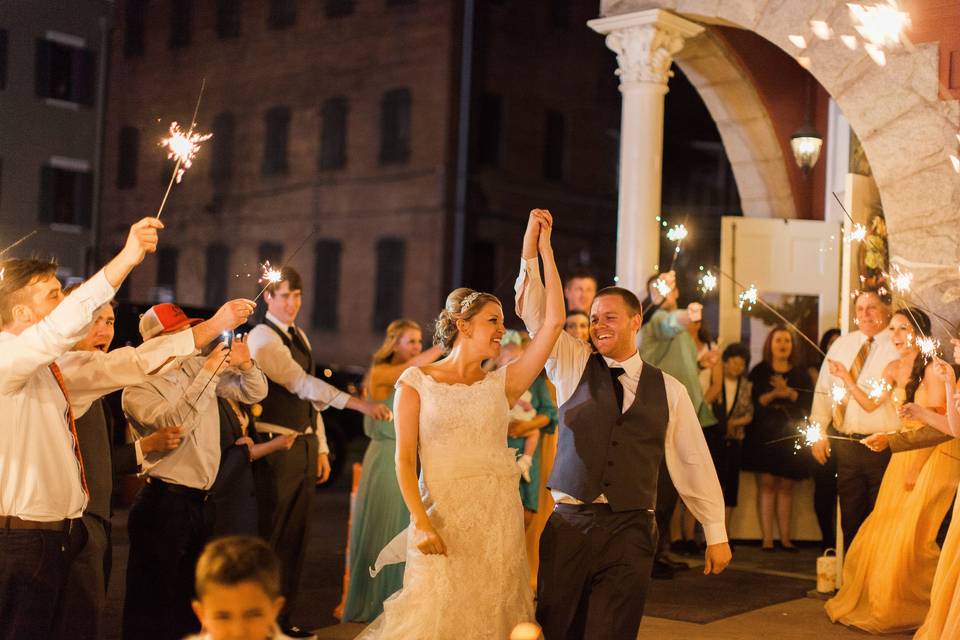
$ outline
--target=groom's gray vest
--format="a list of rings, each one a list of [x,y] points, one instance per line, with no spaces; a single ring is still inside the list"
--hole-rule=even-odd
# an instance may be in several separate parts
[[[590,358],[575,392],[559,409],[559,438],[556,459],[548,485],[550,489],[561,491],[585,503],[591,503],[601,494],[605,495],[613,512],[656,508],[658,471],[663,458],[669,411],[662,371],[647,363],[643,364],[634,402],[623,414],[618,406],[610,371],[601,355],[594,353]]]

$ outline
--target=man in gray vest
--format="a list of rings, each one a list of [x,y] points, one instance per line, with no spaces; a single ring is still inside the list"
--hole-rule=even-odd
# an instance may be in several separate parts
[[[556,388],[559,408],[559,438],[557,455],[548,485],[557,504],[541,537],[536,617],[548,640],[568,638],[604,639],[637,637],[657,543],[655,516],[659,464],[664,459],[677,490],[704,528],[707,544],[704,573],[720,573],[732,559],[725,528],[722,493],[695,409],[682,383],[641,360],[636,347],[641,321],[641,305],[633,292],[616,286],[599,290],[591,306],[590,334],[595,348],[562,332],[545,367]],[[534,247],[524,246],[522,268],[516,284],[517,312],[532,335],[541,327],[544,311],[544,292]]]

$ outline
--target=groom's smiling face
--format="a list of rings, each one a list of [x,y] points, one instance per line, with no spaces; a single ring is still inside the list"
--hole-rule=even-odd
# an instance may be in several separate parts
[[[598,296],[593,302],[590,319],[590,334],[594,344],[600,354],[618,361],[627,360],[636,350],[636,336],[641,324],[641,315],[632,311],[620,295],[610,294]]]

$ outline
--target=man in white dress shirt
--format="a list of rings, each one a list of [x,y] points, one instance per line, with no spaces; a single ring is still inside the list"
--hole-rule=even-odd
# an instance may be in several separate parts
[[[124,247],[114,259],[65,299],[56,276],[56,263],[30,259],[11,259],[0,262],[0,414],[2,421],[0,428],[0,638],[50,638],[58,626],[64,588],[71,559],[86,537],[80,517],[89,500],[73,413],[56,359],[70,350],[85,334],[98,308],[110,300],[131,270],[156,249],[161,221],[146,217],[132,226]]]
[[[281,280],[266,287],[264,296],[268,311],[264,322],[252,329],[249,340],[251,352],[269,380],[269,394],[262,404],[263,411],[256,428],[269,430],[271,434],[296,432],[302,434],[290,449],[271,453],[263,459],[272,481],[266,503],[259,503],[263,535],[269,539],[281,562],[282,591],[286,603],[278,621],[285,634],[293,638],[310,638],[312,634],[293,625],[289,619],[290,609],[294,607],[308,540],[308,526],[315,485],[326,481],[330,472],[326,439],[320,412],[330,406],[354,410],[379,420],[392,419],[390,409],[379,403],[371,403],[343,392],[314,376],[314,360],[308,338],[295,324],[302,302],[301,276],[289,266],[281,269]]]
[[[557,457],[548,483],[557,504],[541,537],[537,616],[546,638],[635,638],[639,628],[657,542],[654,514],[659,466],[663,458],[679,494],[703,526],[707,542],[705,574],[722,572],[731,559],[726,532],[722,493],[695,409],[682,383],[641,360],[636,347],[641,321],[640,303],[632,292],[615,286],[599,290],[591,308],[591,337],[596,348],[562,332],[545,367],[556,388],[560,419]],[[544,292],[535,251],[525,240],[522,266],[516,285],[517,312],[532,335],[541,327],[544,310]]]
[[[123,638],[131,640],[174,640],[199,630],[191,605],[195,563],[212,532],[215,515],[212,501],[207,501],[220,465],[220,415],[217,398],[221,397],[248,404],[259,402],[267,394],[267,382],[242,340],[234,339],[229,349],[221,342],[207,355],[183,359],[175,369],[152,377],[145,383],[127,387],[123,392],[122,405],[133,429],[142,437],[164,427],[181,426],[184,442],[171,451],[146,455],[144,474],[148,481],[131,509],[128,520],[130,547],[123,615]],[[146,343],[184,330],[200,321],[188,318],[178,306],[169,303],[156,305],[141,317],[140,331]],[[253,301],[242,300],[242,321],[246,319],[254,309]]]
[[[843,386],[843,380],[830,374],[830,361],[836,361],[846,367],[858,384],[865,387],[868,381],[881,379],[886,365],[899,357],[886,329],[891,317],[890,301],[875,290],[861,292],[856,301],[855,312],[859,329],[838,338],[829,349],[818,377],[810,419],[819,423],[824,431],[861,440],[875,433],[897,430],[899,421],[892,403],[885,403],[869,413],[847,394],[848,401],[835,407],[832,402],[833,385]],[[889,450],[875,452],[858,442],[839,440],[830,441],[825,438],[813,445],[812,452],[819,464],[825,464],[829,455],[835,455],[837,463],[837,488],[841,511],[841,525],[846,546],[851,544],[862,523],[873,509],[882,479],[891,455]]]

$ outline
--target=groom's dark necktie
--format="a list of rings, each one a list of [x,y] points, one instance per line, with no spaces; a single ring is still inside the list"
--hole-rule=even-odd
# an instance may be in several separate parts
[[[625,372],[624,368],[617,366],[610,366],[609,369],[617,402],[618,412],[623,413],[624,390],[619,378],[619,376]]]

